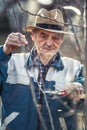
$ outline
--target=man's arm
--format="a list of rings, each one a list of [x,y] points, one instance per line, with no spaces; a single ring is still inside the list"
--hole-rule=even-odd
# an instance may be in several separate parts
[[[13,51],[19,47],[21,46],[25,46],[28,42],[26,40],[25,36],[20,33],[12,33],[9,35],[8,36],[6,40],[4,45],[2,46],[0,46],[0,93],[1,91],[3,79],[3,73],[2,75],[3,72],[6,73],[4,72],[6,68],[6,66],[5,66],[7,62],[8,62],[11,57]]]
[[[81,65],[80,70],[78,74],[75,75],[77,75],[74,82],[71,83],[65,87],[66,93],[67,93],[67,97],[72,100],[73,100],[73,103],[79,103],[77,102],[81,99],[85,99],[84,85],[84,79],[85,81],[84,76],[83,70],[84,72],[84,67],[85,66]]]

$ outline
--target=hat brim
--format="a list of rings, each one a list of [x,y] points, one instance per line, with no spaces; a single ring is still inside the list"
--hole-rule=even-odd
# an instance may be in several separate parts
[[[36,26],[26,26],[28,27],[24,27],[23,30],[23,31],[28,32],[32,32],[32,30],[36,28],[36,29],[40,29],[51,32],[64,34],[68,34],[73,35],[75,33],[69,32],[68,32],[61,30],[48,29],[43,28]]]

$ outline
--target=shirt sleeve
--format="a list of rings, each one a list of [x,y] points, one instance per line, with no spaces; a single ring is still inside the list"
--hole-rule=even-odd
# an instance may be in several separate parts
[[[8,55],[3,52],[3,46],[0,46],[0,65],[5,63],[8,62],[11,56],[11,54]]]
[[[77,69],[78,73],[77,71],[78,74],[76,74],[75,82],[80,82],[78,83],[84,84],[85,79],[84,74],[84,65],[80,64],[80,66],[78,70]]]
[[[5,65],[9,60],[11,56],[11,54],[7,55],[3,52],[3,46],[0,46],[0,96],[1,94],[2,88],[2,84],[3,80],[2,71],[1,71],[3,67],[4,65],[5,67]],[[4,70],[5,72],[5,69]]]

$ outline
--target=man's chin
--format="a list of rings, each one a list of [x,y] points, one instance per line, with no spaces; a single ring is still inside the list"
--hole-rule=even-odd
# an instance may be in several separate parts
[[[49,52],[44,52],[42,55],[45,57],[49,57],[51,58],[56,54],[52,52],[47,51]]]

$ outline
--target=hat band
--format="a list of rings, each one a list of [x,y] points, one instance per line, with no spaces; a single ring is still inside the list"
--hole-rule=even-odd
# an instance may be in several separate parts
[[[51,24],[47,24],[37,23],[36,26],[41,28],[48,29],[60,30],[64,30],[63,29],[61,26]]]

